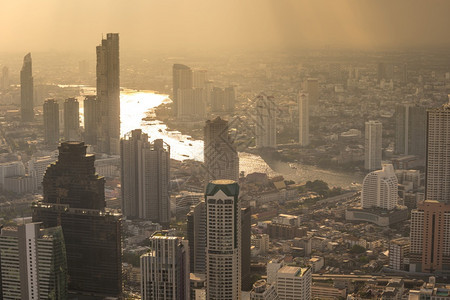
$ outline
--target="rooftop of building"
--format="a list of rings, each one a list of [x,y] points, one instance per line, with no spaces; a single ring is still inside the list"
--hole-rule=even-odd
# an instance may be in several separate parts
[[[397,239],[391,240],[391,243],[401,246],[407,245],[410,244],[410,239],[406,237],[401,237],[403,238],[399,238]]]
[[[214,180],[208,183],[208,184],[206,188],[206,195],[214,195],[220,190],[224,192],[227,196],[237,196],[239,193],[239,186],[237,182],[232,180],[220,179],[222,180]]]
[[[191,281],[203,282],[207,279],[206,278],[205,274],[199,273],[190,273],[190,281],[193,282]]]
[[[164,231],[164,230],[162,231],[158,231],[154,232],[151,238],[156,239],[160,238],[169,239],[179,239],[179,237],[175,236],[171,236],[169,231]]]
[[[285,266],[278,270],[278,274],[281,275],[289,275],[297,277],[301,277],[311,268],[307,267],[303,267],[305,268],[300,267],[290,266]]]

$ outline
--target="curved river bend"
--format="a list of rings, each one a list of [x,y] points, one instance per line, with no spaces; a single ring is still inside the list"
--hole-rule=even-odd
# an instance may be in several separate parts
[[[159,94],[153,91],[138,91],[125,89],[121,93],[121,136],[134,129],[140,128],[149,135],[150,140],[158,139],[162,139],[170,145],[171,149],[171,157],[177,160],[192,159],[199,161],[203,161],[203,141],[199,140],[193,140],[190,136],[184,135],[177,131],[169,131],[164,123],[155,119],[149,120],[143,120],[143,118],[150,117],[155,117],[154,110],[156,107],[163,103],[171,102],[167,95]],[[350,187],[354,187],[353,183],[361,183],[363,178],[361,175],[345,173],[321,169],[313,166],[298,164],[289,164],[281,162],[273,162],[270,166],[259,156],[242,152],[239,153],[240,161],[240,171],[244,171],[246,174],[254,172],[264,172],[272,176],[281,174],[287,179],[291,179],[299,183],[311,180],[320,179],[326,182],[331,186]],[[81,95],[94,94],[96,89],[85,87],[81,87]],[[84,121],[83,116],[83,105],[82,101],[83,97],[79,97],[81,120]]]

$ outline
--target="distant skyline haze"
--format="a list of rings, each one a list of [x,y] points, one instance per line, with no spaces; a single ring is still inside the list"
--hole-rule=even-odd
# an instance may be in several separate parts
[[[181,53],[188,49],[199,49],[207,51],[219,49],[230,50],[291,50],[301,48],[320,48],[326,46],[365,50],[376,49],[440,47],[450,46],[450,39],[446,31],[450,26],[450,20],[447,15],[450,10],[450,2],[442,0],[431,1],[391,1],[384,0],[378,1],[344,0],[338,1],[316,0],[239,0],[219,1],[197,0],[144,1],[72,0],[65,1],[53,0],[36,1],[16,0],[1,2],[0,7],[0,52],[57,51],[87,51],[97,44],[103,33],[118,32],[121,36],[121,46],[124,51],[169,51],[173,53]]]

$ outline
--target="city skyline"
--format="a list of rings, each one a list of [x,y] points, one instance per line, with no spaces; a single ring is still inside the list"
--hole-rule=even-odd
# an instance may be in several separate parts
[[[0,299],[155,299],[176,300],[409,299],[450,299],[450,47],[447,34],[449,3],[439,0],[432,4],[411,0],[363,2],[357,0],[327,1],[288,0],[280,2],[260,0],[213,2],[205,0],[130,3],[77,1],[32,3],[21,0],[6,3],[0,12],[0,34],[5,42],[0,48]]]

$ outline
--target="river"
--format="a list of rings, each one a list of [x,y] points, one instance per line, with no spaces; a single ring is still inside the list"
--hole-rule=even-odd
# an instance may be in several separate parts
[[[155,119],[149,120],[143,120],[143,118],[150,117],[155,118],[154,109],[161,104],[171,102],[167,95],[157,93],[153,91],[138,91],[125,89],[121,91],[121,136],[134,129],[140,128],[149,135],[150,140],[158,139],[162,139],[171,146],[171,158],[178,160],[193,159],[199,161],[203,161],[203,140],[193,140],[190,136],[184,135],[177,131],[170,131],[164,123]],[[240,171],[244,171],[246,174],[254,172],[264,172],[271,176],[280,175],[299,183],[317,179],[327,182],[330,186],[349,187],[354,187],[354,183],[362,183],[362,175],[345,173],[321,169],[313,166],[298,164],[289,164],[281,162],[270,162],[270,166],[261,157],[250,153],[239,152],[240,164]],[[82,86],[81,95],[91,94],[95,93],[95,89]],[[83,123],[83,104],[80,100],[80,109],[81,119]],[[81,96],[79,100],[84,99]]]

